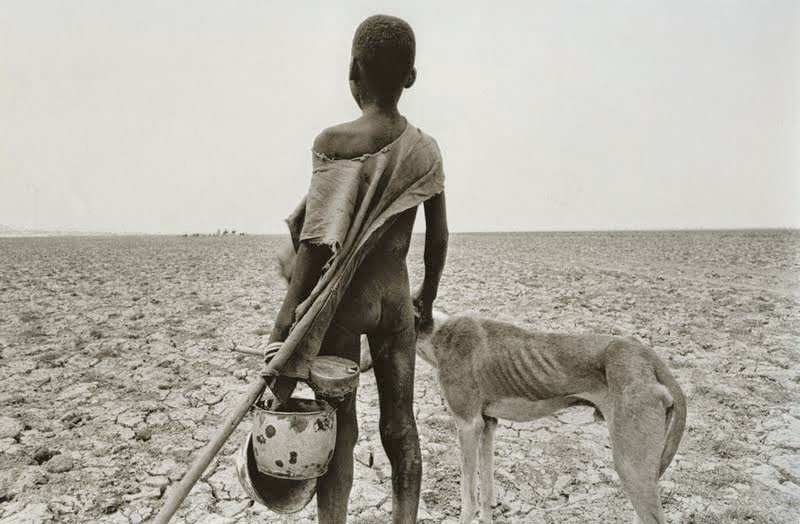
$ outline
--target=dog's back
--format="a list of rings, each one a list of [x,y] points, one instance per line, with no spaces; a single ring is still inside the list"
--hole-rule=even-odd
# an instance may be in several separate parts
[[[640,519],[646,522],[664,522],[656,481],[672,460],[683,433],[686,416],[686,405],[683,393],[667,367],[652,350],[635,339],[606,335],[541,333],[526,330],[511,324],[487,319],[463,316],[443,319],[435,324],[431,350],[423,349],[419,353],[437,367],[442,393],[454,415],[462,443],[462,460],[465,447],[474,449],[475,431],[485,431],[494,424],[489,421],[499,418],[521,421],[532,420],[576,404],[593,404],[608,422],[616,469]],[[491,465],[491,452],[486,451],[484,461]],[[462,520],[472,505],[462,506]],[[418,344],[427,347],[428,337],[423,337]],[[462,491],[462,504],[470,491]]]
[[[604,351],[617,337],[606,335],[589,335],[533,332],[508,323],[482,318],[462,316],[449,318],[439,326],[434,336],[434,349],[442,381],[451,374],[455,380],[471,382],[470,387],[476,388],[485,399],[489,401],[508,396],[522,397],[537,400],[589,391],[605,385]]]

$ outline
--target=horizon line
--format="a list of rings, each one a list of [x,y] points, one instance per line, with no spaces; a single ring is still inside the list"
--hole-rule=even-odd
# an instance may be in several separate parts
[[[627,228],[605,229],[547,229],[515,230],[478,230],[450,231],[450,235],[512,234],[580,233],[639,233],[700,232],[746,232],[769,231],[800,231],[800,226],[768,226],[746,227],[724,227],[714,226],[710,227],[660,228]],[[289,233],[250,232],[237,230],[235,234],[231,233],[225,235],[212,233],[158,232],[114,232],[92,231],[52,230],[22,230],[12,229],[4,232],[0,229],[0,238],[49,237],[63,236],[86,237],[139,236],[175,236],[179,237],[197,235],[202,237],[213,236],[287,236]],[[416,231],[413,235],[422,235],[425,231]]]

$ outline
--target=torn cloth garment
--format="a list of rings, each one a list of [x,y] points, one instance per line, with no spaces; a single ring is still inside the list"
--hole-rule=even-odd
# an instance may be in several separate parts
[[[319,354],[322,341],[342,297],[361,262],[399,214],[422,203],[443,190],[444,178],[440,153],[436,141],[408,123],[406,129],[396,140],[376,153],[353,159],[332,159],[314,152],[312,178],[308,194],[287,221],[295,250],[303,240],[330,247],[332,254],[319,281],[307,299],[297,307],[295,324],[283,345],[267,366],[266,373],[307,380],[312,360]]]

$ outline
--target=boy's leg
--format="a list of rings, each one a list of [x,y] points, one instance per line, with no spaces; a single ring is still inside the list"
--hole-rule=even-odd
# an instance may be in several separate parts
[[[336,408],[337,426],[336,447],[326,474],[318,479],[317,490],[318,521],[323,524],[346,523],[349,497],[353,481],[353,450],[358,438],[358,428],[356,412],[356,390],[341,399],[329,399],[321,396]],[[323,342],[321,354],[339,356],[358,362],[359,356],[360,336],[333,321]]]
[[[337,411],[337,428],[336,447],[326,474],[318,479],[317,503],[318,509],[318,521],[323,524],[331,524],[346,523],[349,497],[353,481],[353,449],[358,439],[358,429],[356,415],[356,392],[348,394],[343,400],[336,403]]]
[[[392,519],[394,523],[412,523],[416,521],[420,491],[422,469],[418,435],[413,412],[413,395],[416,333],[412,322],[408,327],[400,332],[386,335],[382,334],[369,335],[369,340],[380,403],[380,434],[383,445],[392,466],[392,486],[393,492]]]

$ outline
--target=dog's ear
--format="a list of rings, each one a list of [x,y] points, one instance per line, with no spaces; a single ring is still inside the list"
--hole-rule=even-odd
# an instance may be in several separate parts
[[[295,265],[296,255],[293,244],[290,242],[284,242],[284,244],[279,247],[276,258],[279,272],[288,284],[291,280]]]

